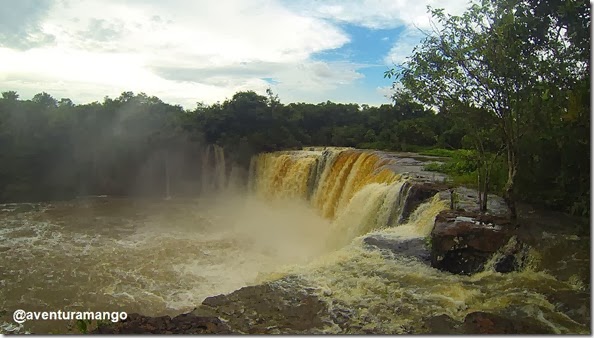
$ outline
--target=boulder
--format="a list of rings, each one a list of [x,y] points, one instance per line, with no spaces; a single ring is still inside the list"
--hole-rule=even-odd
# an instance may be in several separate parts
[[[431,265],[436,268],[458,274],[470,274],[482,271],[487,261],[498,251],[507,244],[514,233],[514,228],[509,220],[503,217],[458,211],[446,210],[437,215],[434,228],[431,234]],[[513,261],[501,263],[501,270],[509,270],[514,266]]]
[[[233,333],[226,324],[216,317],[202,317],[196,316],[191,313],[182,314],[172,318],[168,316],[153,317],[145,316],[135,313],[131,313],[125,321],[100,326],[90,333],[97,334],[231,334]]]
[[[510,318],[491,313],[481,312],[471,312],[466,316],[462,325],[462,334],[551,334],[553,333],[549,327],[546,327],[535,319],[526,317],[518,317]]]
[[[427,331],[422,333],[448,335],[457,334],[461,334],[459,327],[460,323],[456,321],[452,318],[445,314],[441,314],[424,319],[424,323],[423,328]]]
[[[411,184],[407,187],[403,187],[408,190],[406,197],[398,223],[403,223],[407,221],[409,217],[417,208],[420,205],[436,194],[441,191],[447,190],[447,186],[445,184],[435,183],[421,183],[417,182],[413,183],[408,183],[408,182],[404,184]]]
[[[517,236],[513,236],[509,241],[499,252],[499,257],[494,261],[493,268],[496,272],[507,273],[520,270],[524,265],[528,257],[530,247],[525,243],[517,239]]]
[[[282,333],[299,334],[317,332],[327,324],[321,319],[329,315],[328,310],[323,302],[314,295],[313,291],[302,285],[296,277],[288,276],[276,282],[244,287],[229,294],[207,297],[199,307],[192,312],[196,316],[218,317],[224,320],[232,330],[239,333],[256,334],[277,334]]]
[[[463,322],[459,322],[444,314],[424,319],[424,325],[425,333],[447,335],[456,334],[470,335],[483,334],[553,334],[551,328],[524,314],[521,314],[521,311],[517,311],[515,315],[490,313],[481,311],[476,311],[466,315]]]
[[[424,263],[429,264],[431,260],[430,252],[425,242],[424,238],[411,238],[407,239],[389,238],[379,235],[371,235],[364,238],[363,241],[367,247],[372,249],[374,248],[387,250],[396,255],[407,257],[412,257]]]

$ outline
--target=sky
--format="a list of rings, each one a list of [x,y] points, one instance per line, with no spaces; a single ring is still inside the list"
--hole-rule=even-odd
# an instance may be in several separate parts
[[[390,102],[392,81],[383,77],[385,71],[404,61],[430,28],[430,18],[426,7],[443,8],[450,14],[461,14],[468,5],[468,0],[329,0],[325,1],[307,0],[125,0],[0,0],[0,91],[16,90],[24,100],[43,90],[58,99],[69,98],[77,105],[102,100],[106,96],[115,98],[125,91],[141,92],[158,97],[168,103],[191,109],[199,102],[209,104],[230,98],[238,91],[251,90],[263,95],[268,87],[285,103],[294,102],[318,103],[327,101],[378,105]]]

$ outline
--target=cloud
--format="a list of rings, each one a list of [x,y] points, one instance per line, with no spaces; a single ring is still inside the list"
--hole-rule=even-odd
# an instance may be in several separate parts
[[[376,90],[379,94],[386,98],[386,99],[391,100],[392,95],[394,94],[394,90],[393,86],[380,86],[382,87],[377,87]]]
[[[217,77],[234,77],[238,78],[261,77],[272,77],[272,75],[287,66],[283,63],[279,63],[259,61],[254,62],[244,62],[228,66],[212,67],[183,67],[167,66],[163,67],[159,66],[153,68],[154,72],[163,78],[176,81],[197,81],[195,82],[205,81],[210,78]]]
[[[31,24],[19,29],[19,33],[31,35],[32,27],[40,34],[54,37],[54,44],[27,50],[16,50],[13,45],[5,44],[0,50],[0,57],[5,61],[0,67],[0,86],[18,85],[25,90],[31,90],[33,83],[46,84],[68,83],[73,87],[58,86],[60,91],[76,100],[78,96],[77,89],[83,84],[108,92],[98,92],[96,101],[116,90],[145,91],[155,95],[164,94],[163,99],[177,99],[191,105],[198,100],[212,102],[229,97],[237,90],[246,89],[264,90],[270,83],[262,78],[273,78],[280,85],[299,83],[315,88],[329,88],[360,76],[355,71],[339,66],[340,72],[334,71],[335,66],[311,60],[310,56],[315,53],[340,47],[350,40],[339,28],[321,19],[303,16],[288,10],[275,1],[227,1],[223,3],[187,1],[97,1],[83,0],[57,3],[48,11],[31,5],[29,16]],[[48,90],[43,85],[37,91]],[[24,6],[20,12],[28,13]]]
[[[347,62],[332,62],[332,63],[316,61],[296,64],[291,67],[284,68],[273,76],[278,83],[279,90],[289,90],[295,88],[299,88],[304,90],[324,92],[353,82],[364,77],[357,69],[363,66]]]
[[[401,28],[402,32],[395,39],[394,45],[384,58],[384,62],[388,65],[400,64],[411,54],[412,50],[424,37],[423,31],[427,32],[431,31],[431,18],[427,10],[427,5],[436,8],[444,8],[449,14],[460,15],[469,5],[469,1],[453,0],[366,0],[329,0],[321,2],[314,0],[286,0],[287,6],[305,15],[329,20],[339,23],[346,23],[366,27],[370,29],[390,29]]]
[[[1,2],[2,8],[0,11],[0,46],[18,49],[27,49],[54,43],[55,38],[53,35],[45,33],[41,26],[41,22],[47,14],[53,2],[47,0],[21,0],[19,1],[5,1]]]
[[[422,32],[416,29],[405,29],[397,38],[395,42],[388,53],[384,59],[385,64],[390,65],[398,65],[404,62],[407,57],[411,55],[414,47],[420,43],[425,36]]]
[[[88,29],[79,33],[83,39],[91,39],[102,42],[119,38],[123,35],[124,31],[124,22],[121,20],[116,20],[110,21],[99,19],[92,18],[89,23]]]
[[[405,33],[425,16],[425,2],[393,1],[297,1],[255,0],[251,1],[131,0],[125,2],[114,0],[54,0],[23,0],[11,2],[0,15],[0,88],[20,91],[22,98],[45,90],[57,96],[69,97],[78,103],[100,100],[106,95],[113,96],[129,90],[155,95],[166,101],[192,107],[197,100],[210,103],[230,97],[238,90],[255,90],[262,93],[270,86],[282,99],[308,102],[355,98],[365,100],[364,95],[378,95],[373,87],[361,90],[362,69],[369,66],[353,60],[351,56],[316,59],[322,52],[329,56],[350,42],[350,38],[341,27],[342,22],[374,29],[381,28],[405,27]],[[403,58],[414,43],[412,34],[400,38],[388,37],[395,42],[386,63]]]
[[[217,86],[231,87],[237,90],[250,89],[263,93],[269,86],[284,99],[303,101],[303,97],[313,97],[309,94],[315,92],[324,95],[329,91],[344,85],[352,83],[364,77],[358,70],[366,65],[347,62],[328,62],[307,60],[303,62],[287,63],[254,62],[228,67],[210,68],[189,68],[163,67],[155,69],[155,73],[166,79],[174,81],[195,81]],[[302,94],[300,98],[296,93]]]
[[[328,49],[337,48],[348,42],[348,37],[339,29],[319,19],[301,16],[290,12],[273,1],[229,1],[221,3],[173,0],[165,2],[125,2],[108,0],[99,2],[91,1],[72,2],[71,6],[58,8],[53,12],[49,20],[61,43],[78,46],[80,38],[68,32],[86,31],[90,33],[99,29],[94,38],[105,37],[107,33],[112,33],[113,47],[120,51],[134,50],[145,55],[151,53],[149,62],[204,66],[207,61],[209,66],[229,65],[240,62],[255,61],[279,62],[303,60],[313,53]]]
[[[306,15],[346,23],[353,24],[373,29],[387,29],[405,26],[426,29],[430,28],[429,21],[430,17],[427,11],[427,5],[436,8],[445,8],[450,14],[461,14],[468,5],[468,1],[460,0],[388,0],[328,0],[324,1],[310,0],[285,0],[285,4],[290,8]]]

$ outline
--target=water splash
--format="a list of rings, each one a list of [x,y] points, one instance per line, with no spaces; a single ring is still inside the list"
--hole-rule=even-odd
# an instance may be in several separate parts
[[[252,160],[250,168],[250,189],[257,195],[268,200],[283,198],[307,200],[324,217],[333,221],[332,228],[333,237],[328,240],[329,247],[336,247],[347,243],[354,238],[376,228],[395,225],[400,218],[406,193],[403,189],[406,178],[393,172],[388,167],[391,163],[390,159],[384,158],[377,153],[357,150],[349,148],[331,148],[322,150],[311,150],[268,153],[255,156]]]
[[[123,310],[151,315],[174,315],[190,310],[207,296],[230,292],[240,287],[269,280],[298,293],[301,287],[282,277],[298,276],[298,280],[312,288],[331,311],[326,333],[425,333],[424,320],[443,313],[460,322],[470,312],[483,311],[510,316],[525,316],[536,320],[557,333],[589,333],[588,323],[565,311],[556,295],[564,292],[573,295],[584,290],[582,279],[572,275],[563,281],[542,268],[545,259],[536,252],[529,254],[525,269],[507,275],[488,270],[472,276],[459,276],[439,271],[415,259],[398,256],[386,250],[369,248],[363,244],[364,236],[377,234],[390,239],[405,239],[429,236],[436,215],[448,205],[437,195],[416,209],[405,224],[401,224],[403,207],[411,182],[389,169],[393,162],[379,153],[344,149],[313,149],[305,151],[262,154],[252,158],[249,173],[249,189],[254,196],[241,196],[236,200],[218,200],[212,205],[203,199],[178,206],[176,200],[134,209],[137,202],[109,199],[88,208],[80,201],[18,213],[6,205],[0,206],[0,252],[11,259],[0,261],[0,308],[10,308],[22,304],[47,308]],[[232,187],[241,175],[225,162],[223,148],[206,147],[202,156],[204,191]],[[337,322],[339,315],[349,320]]]

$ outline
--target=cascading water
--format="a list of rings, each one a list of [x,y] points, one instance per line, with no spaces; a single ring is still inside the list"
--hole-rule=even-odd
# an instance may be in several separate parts
[[[211,170],[210,165],[211,164],[210,155],[212,147],[211,145],[207,145],[203,150],[201,158],[201,193],[203,194],[208,192],[212,190]]]
[[[387,167],[391,163],[376,153],[350,149],[331,149],[321,150],[309,150],[260,154],[252,159],[250,185],[255,194],[264,198],[297,198],[308,201],[313,208],[319,211],[320,215],[333,221],[331,233],[333,234],[328,243],[333,247],[344,245],[354,238],[374,229],[395,225],[403,208],[403,202],[406,198],[405,177],[397,174]]]
[[[202,186],[201,191],[202,196],[223,191],[232,187],[234,188],[240,185],[241,178],[240,171],[236,165],[229,167],[225,155],[224,148],[214,143],[203,148],[201,156],[201,169],[200,173]]]
[[[411,333],[428,332],[424,320],[443,315],[462,322],[469,313],[480,311],[516,318],[540,327],[539,332],[527,327],[526,332],[577,333],[588,332],[589,310],[568,304],[576,299],[588,299],[583,282],[588,274],[554,277],[545,270],[535,268],[540,255],[532,250],[524,270],[507,274],[496,273],[489,265],[484,272],[471,276],[461,276],[439,271],[413,259],[397,256],[383,250],[368,250],[362,238],[372,236],[389,240],[424,239],[431,233],[437,213],[448,208],[449,203],[437,195],[421,205],[406,220],[402,213],[411,185],[409,179],[392,171],[393,161],[379,153],[349,149],[328,149],[260,154],[252,160],[251,187],[256,194],[267,199],[296,197],[304,200],[323,217],[331,221],[326,242],[327,254],[306,265],[289,267],[282,273],[272,274],[268,280],[282,289],[314,289],[316,295],[326,303],[330,313],[326,319],[333,324],[320,331],[330,333]],[[582,260],[586,251],[572,254],[572,265]],[[335,319],[349,317],[347,322]]]
[[[327,307],[327,314],[319,313],[325,326],[301,333],[427,333],[426,320],[443,314],[461,322],[472,311],[484,311],[514,317],[528,318],[556,333],[589,333],[589,306],[579,307],[582,298],[589,295],[589,263],[589,238],[569,237],[561,243],[551,242],[554,253],[531,253],[532,263],[524,270],[507,274],[496,273],[491,269],[472,276],[461,276],[439,271],[413,258],[397,256],[383,249],[370,249],[364,242],[369,237],[396,240],[420,240],[430,234],[436,214],[448,207],[448,202],[436,195],[405,216],[404,212],[413,180],[409,176],[395,171],[396,159],[383,153],[345,148],[321,148],[260,154],[253,157],[247,174],[227,161],[223,148],[211,144],[201,152],[201,198],[189,200],[149,201],[118,198],[100,198],[62,202],[0,206],[0,283],[0,331],[14,309],[37,310],[112,310],[171,316],[190,311],[208,296],[230,292],[244,286],[264,283],[291,293],[299,300],[305,289],[310,291]],[[27,326],[35,332],[67,331],[59,322],[34,322]],[[277,323],[273,317],[266,325],[283,332],[284,319]],[[259,303],[241,313],[240,318],[261,310]],[[558,266],[571,266],[570,270],[554,269]],[[246,175],[248,189],[239,189],[245,182]]]

